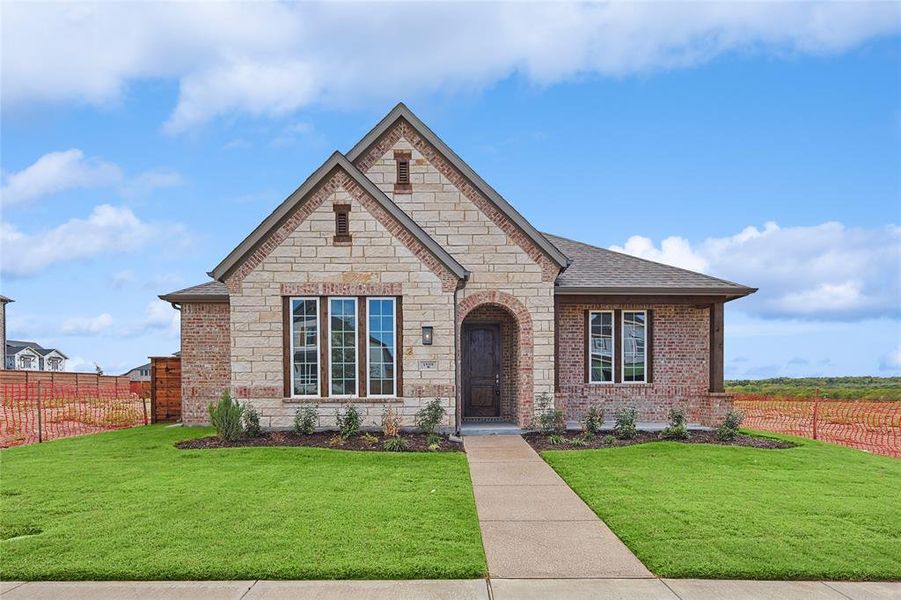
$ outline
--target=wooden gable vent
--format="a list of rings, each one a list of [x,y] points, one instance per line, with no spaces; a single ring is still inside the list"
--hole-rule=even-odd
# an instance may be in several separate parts
[[[405,151],[395,150],[394,155],[397,170],[394,191],[396,193],[412,193],[412,188],[410,174],[410,167],[412,156],[411,151]]]
[[[350,204],[334,204],[335,220],[335,229],[334,242],[351,242],[351,237],[349,229],[349,220]]]

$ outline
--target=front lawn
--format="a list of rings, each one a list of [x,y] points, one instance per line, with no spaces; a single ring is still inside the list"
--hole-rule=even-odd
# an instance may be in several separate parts
[[[249,448],[210,450],[178,450],[172,445],[179,440],[209,435],[211,430],[151,426],[3,450],[0,459],[0,580],[69,579],[168,579],[473,578],[485,575],[486,565],[465,454],[461,453],[396,454],[352,452],[311,448]]]
[[[600,450],[543,452],[542,456],[655,574],[666,577],[779,579],[901,579],[901,460],[867,454],[857,450],[788,437],[799,447],[779,450],[663,442]]]

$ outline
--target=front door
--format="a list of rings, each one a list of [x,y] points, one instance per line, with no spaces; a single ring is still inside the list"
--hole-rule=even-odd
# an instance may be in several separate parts
[[[498,324],[470,324],[463,327],[463,417],[498,417],[500,413],[500,333]]]

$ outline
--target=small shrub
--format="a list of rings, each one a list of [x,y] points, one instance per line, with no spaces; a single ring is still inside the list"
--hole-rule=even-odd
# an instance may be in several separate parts
[[[548,442],[552,445],[563,445],[566,441],[562,434],[557,433],[553,433],[548,436]]]
[[[637,411],[633,408],[625,408],[617,415],[614,430],[614,434],[617,439],[633,439],[637,434],[636,419],[637,415]]]
[[[379,439],[378,437],[368,432],[364,432],[361,436],[362,442],[368,446],[374,446],[378,443]]]
[[[245,403],[243,407],[244,411],[243,416],[243,428],[245,436],[250,437],[259,437],[262,433],[262,429],[260,423],[260,414],[258,410],[248,403]]]
[[[406,439],[398,436],[386,439],[383,445],[383,450],[391,452],[405,452],[408,448],[408,443]]]
[[[298,409],[295,414],[293,425],[294,432],[300,435],[309,435],[315,432],[319,417],[318,412],[318,406],[305,406]]]
[[[446,415],[446,410],[441,400],[436,398],[428,403],[415,414],[415,423],[417,427],[425,433],[430,435],[435,434],[443,422]]]
[[[584,429],[586,433],[593,435],[599,434],[603,426],[603,422],[604,418],[602,410],[595,406],[590,406],[585,414],[584,421]]]
[[[342,446],[345,442],[345,438],[339,434],[335,434],[329,438],[328,443],[329,447],[337,447]]]
[[[536,397],[535,408],[535,415],[531,424],[531,428],[545,434],[562,434],[565,430],[565,424],[563,412],[552,407],[552,399],[548,394],[542,393]]]
[[[441,436],[435,433],[427,434],[427,444],[430,448],[433,446],[440,447],[441,442],[442,440]]]
[[[606,446],[613,446],[615,443],[616,438],[612,435],[607,434],[609,435],[605,435],[602,439],[602,443]]]
[[[243,432],[242,419],[244,408],[241,404],[232,398],[230,392],[227,390],[222,393],[220,400],[217,404],[210,403],[208,408],[212,423],[216,430],[219,438],[225,441],[234,441],[240,438]]]
[[[569,444],[574,447],[588,447],[592,436],[587,432],[569,439]]]
[[[744,416],[741,412],[732,410],[726,415],[722,424],[717,428],[716,433],[717,438],[723,441],[731,441],[736,437],[739,428],[743,422]]]
[[[400,429],[400,420],[397,414],[391,406],[386,406],[383,412],[381,420],[381,426],[383,434],[386,438],[397,437]]]
[[[680,409],[672,408],[669,414],[670,418],[669,425],[660,433],[660,437],[664,439],[689,439],[689,434],[687,428],[687,421],[685,413]]]
[[[336,418],[336,424],[339,430],[340,435],[345,439],[356,435],[360,432],[361,424],[361,416],[356,406],[350,404],[345,411],[338,411]]]

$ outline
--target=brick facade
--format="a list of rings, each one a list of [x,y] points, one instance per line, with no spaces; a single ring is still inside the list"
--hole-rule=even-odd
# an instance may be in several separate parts
[[[184,303],[181,310],[182,420],[185,424],[194,425],[209,423],[208,404],[218,398],[231,385],[230,350],[230,315],[228,303]]]

